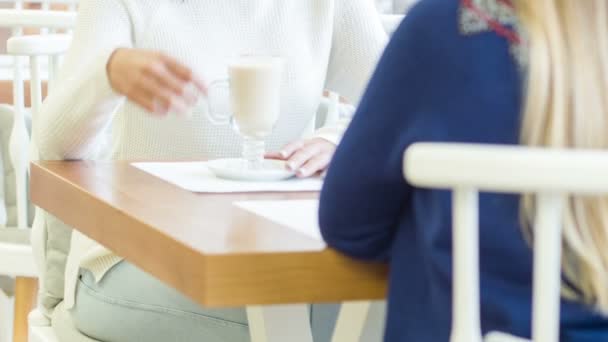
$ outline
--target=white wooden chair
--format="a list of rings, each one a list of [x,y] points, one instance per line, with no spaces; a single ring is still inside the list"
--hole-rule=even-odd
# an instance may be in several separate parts
[[[59,62],[59,56],[67,51],[71,42],[70,34],[48,34],[46,35],[18,36],[9,39],[7,43],[7,52],[15,56],[14,98],[14,121],[10,144],[11,160],[15,171],[18,207],[18,216],[19,228],[27,228],[28,220],[27,206],[29,201],[27,191],[27,180],[30,158],[37,158],[37,149],[30,144],[30,137],[26,128],[23,85],[21,74],[20,58],[24,56],[29,57],[31,105],[31,122],[35,121],[42,102],[42,82],[40,66],[41,58],[48,57],[49,75],[55,75]],[[31,320],[41,325],[49,325],[42,315],[34,313]],[[20,275],[34,278],[38,276],[37,272],[33,274]],[[48,89],[52,88],[52,78],[49,78]]]
[[[600,151],[582,151],[532,148],[517,146],[506,146],[422,143],[411,146],[406,153],[404,161],[405,176],[413,186],[453,190],[454,272],[452,342],[482,342],[480,325],[479,267],[478,210],[478,195],[480,191],[499,193],[535,194],[537,212],[534,224],[534,251],[533,320],[532,324],[533,342],[559,342],[560,292],[561,284],[562,212],[568,195],[608,195],[608,181],[605,176],[608,169],[608,153]],[[492,333],[484,338],[488,342],[526,341],[519,338],[499,333]]]
[[[17,282],[15,293],[15,339],[24,340],[27,329],[27,311],[23,311],[21,303],[31,302],[30,294],[35,284],[33,280],[38,276],[29,239],[29,219],[31,215],[27,191],[28,185],[27,179],[29,156],[34,151],[30,151],[28,121],[35,118],[42,100],[42,84],[43,80],[41,64],[45,64],[45,70],[51,80],[59,63],[58,56],[66,51],[70,41],[69,35],[46,34],[49,30],[70,29],[74,26],[76,17],[75,13],[45,10],[51,1],[42,1],[42,10],[21,10],[22,1],[17,1],[14,9],[0,9],[0,27],[7,27],[13,29],[13,36],[7,43],[7,52],[13,56],[13,94],[14,98],[12,107],[2,106],[4,110],[10,109],[13,114],[13,124],[10,140],[9,153],[15,176],[16,201],[17,213],[16,227],[3,229],[3,234],[0,234],[0,275],[16,276]],[[24,92],[23,81],[27,72],[30,80],[31,111],[26,111],[24,100]],[[21,36],[23,28],[42,28],[41,35]],[[29,73],[24,70],[23,57],[29,57]],[[43,56],[48,58],[48,63],[42,63]],[[8,239],[5,235],[13,238]]]

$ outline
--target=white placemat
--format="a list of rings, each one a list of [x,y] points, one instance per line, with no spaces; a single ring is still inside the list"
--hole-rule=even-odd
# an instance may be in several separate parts
[[[289,192],[312,191],[320,191],[322,184],[321,178],[302,179],[291,179],[282,181],[270,182],[261,182],[239,181],[226,180],[215,177],[207,167],[205,162],[153,162],[149,163],[132,163],[133,166],[166,181],[189,191],[201,193],[226,193],[249,192]]]
[[[233,203],[236,206],[279,224],[287,227],[305,235],[323,242],[318,222],[318,216],[319,200],[279,200],[277,201],[242,201]],[[326,246],[323,243],[323,248]]]

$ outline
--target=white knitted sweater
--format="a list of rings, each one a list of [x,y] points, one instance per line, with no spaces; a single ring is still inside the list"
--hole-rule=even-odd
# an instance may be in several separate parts
[[[105,128],[111,125],[111,146],[107,152],[112,160],[169,160],[200,159],[235,156],[240,153],[241,139],[228,127],[217,127],[208,122],[201,108],[189,119],[177,116],[160,119],[152,117],[139,107],[112,91],[106,72],[108,56],[118,47],[136,47],[163,51],[188,65],[205,80],[210,81],[226,77],[226,60],[241,53],[256,53],[280,55],[286,59],[286,79],[282,92],[282,113],[275,130],[268,142],[268,148],[272,150],[303,136],[313,134],[314,118],[323,90],[330,89],[357,103],[387,39],[375,10],[372,0],[83,0],[80,5],[79,20],[72,47],[66,58],[57,83],[46,100],[39,117],[35,119],[34,137],[42,159],[79,159],[98,158]],[[120,261],[119,257],[80,234],[74,232],[66,269],[65,300],[68,307],[72,306],[78,269],[82,267],[89,269],[100,279],[107,270]],[[344,128],[339,126],[322,128],[316,134],[336,142]]]

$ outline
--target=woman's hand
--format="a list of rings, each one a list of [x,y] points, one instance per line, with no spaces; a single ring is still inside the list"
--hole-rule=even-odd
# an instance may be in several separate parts
[[[302,178],[309,177],[317,173],[325,171],[329,165],[337,146],[325,139],[321,138],[313,138],[311,139],[298,141],[289,144],[279,151],[267,154],[266,158],[286,160],[288,168],[296,172],[296,176]]]
[[[159,52],[140,49],[121,48],[114,51],[107,64],[107,73],[112,88],[119,93],[126,96],[129,100],[141,106],[151,113],[159,115],[165,115],[171,111],[184,113],[197,102],[200,94],[207,91],[205,84],[194,75],[191,69],[178,62],[174,59]]]

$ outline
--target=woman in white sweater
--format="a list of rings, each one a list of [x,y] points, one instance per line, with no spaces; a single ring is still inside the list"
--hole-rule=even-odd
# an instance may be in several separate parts
[[[241,140],[230,128],[211,125],[201,107],[188,118],[173,113],[182,111],[204,96],[205,84],[225,76],[227,59],[238,54],[251,53],[279,55],[285,58],[287,83],[282,92],[282,112],[273,134],[268,141],[269,149],[276,151],[303,177],[322,170],[327,166],[344,126],[339,124],[313,131],[315,115],[324,89],[336,91],[353,103],[357,103],[387,39],[371,0],[83,0],[80,5],[79,20],[72,47],[66,58],[58,80],[35,123],[34,138],[42,159],[95,159],[102,153],[116,160],[165,160],[206,159],[239,155]],[[239,342],[249,340],[244,309],[207,310],[198,306],[80,234],[74,232],[66,268],[65,301],[80,332],[101,341],[182,341]],[[327,340],[330,327],[321,328],[317,321],[332,321],[313,314],[313,325],[318,341]],[[61,230],[60,223],[46,216],[48,234]],[[112,130],[110,146],[103,143],[107,126]]]

